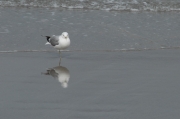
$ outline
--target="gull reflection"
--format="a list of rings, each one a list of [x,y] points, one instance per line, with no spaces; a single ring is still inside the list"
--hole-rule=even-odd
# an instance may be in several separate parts
[[[47,72],[43,74],[47,75],[51,75],[52,76],[60,82],[62,87],[65,88],[69,87],[68,86],[68,83],[70,78],[70,74],[68,69],[65,67],[61,66],[57,66],[57,67],[47,69]]]

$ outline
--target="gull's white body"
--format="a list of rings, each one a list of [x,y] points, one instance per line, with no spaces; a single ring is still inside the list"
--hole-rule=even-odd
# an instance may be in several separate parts
[[[67,38],[66,39],[61,36],[59,36],[59,45],[54,46],[55,49],[60,50],[65,49],[70,46],[70,40],[71,39]]]
[[[60,50],[66,49],[66,48],[70,46],[70,41],[69,36],[67,32],[63,32],[62,35],[58,36],[56,36],[54,35],[49,38],[49,43],[48,41],[45,45],[49,44],[53,46],[55,49]]]

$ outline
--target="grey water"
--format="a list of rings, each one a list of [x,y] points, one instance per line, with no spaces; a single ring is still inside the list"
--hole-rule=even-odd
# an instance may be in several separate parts
[[[57,72],[60,77],[58,80],[50,75],[45,75],[49,69],[53,69],[55,67],[59,67],[58,57],[53,57],[57,54],[53,52],[53,54],[44,52],[28,53],[18,52],[20,53],[4,53],[0,54],[0,63],[1,67],[0,70],[1,74],[0,83],[0,118],[5,119],[13,118],[15,119],[24,118],[29,119],[33,118],[35,119],[52,118],[57,119],[62,118],[71,119],[73,118],[82,119],[86,118],[91,119],[107,119],[112,118],[116,119],[123,118],[123,119],[130,118],[138,119],[140,118],[153,119],[151,118],[167,119],[171,118],[175,119],[179,118],[180,104],[179,105],[180,96],[179,75],[180,59],[179,50],[172,49],[174,50],[165,50],[135,51],[122,53],[116,52],[65,52],[63,56],[59,73]],[[63,82],[69,85],[64,87]],[[61,71],[62,67],[64,67],[65,71]]]
[[[83,9],[98,10],[117,11],[179,11],[180,9],[180,1],[178,0],[70,0],[72,1],[66,0],[37,0],[1,0],[0,2],[0,6],[21,7],[45,7],[49,8],[49,7],[53,8],[57,8],[76,9]]]
[[[0,7],[0,14],[0,34],[1,44],[0,51],[19,50],[45,50],[53,48],[44,45],[46,41],[41,35],[59,35],[63,32],[66,31],[70,34],[70,38],[73,45],[68,50],[126,50],[133,49],[137,50],[142,49],[151,49],[168,48],[179,47],[180,42],[179,38],[180,36],[179,31],[180,27],[179,23],[180,17],[179,12],[138,12],[111,12],[96,10],[67,10],[44,8],[18,8]]]
[[[113,0],[93,1],[88,0],[60,1],[22,1],[14,0],[4,1],[0,0],[0,5],[0,84],[0,118],[5,119],[11,118],[16,119],[22,118],[31,119],[53,118],[56,119],[62,118],[69,119],[98,119],[107,119],[112,118],[117,119],[121,118],[124,119],[131,118],[136,119],[143,118],[150,119],[155,118],[162,119],[179,119],[180,103],[180,88],[179,84],[180,56],[180,27],[179,23],[180,17],[178,9],[178,1],[155,0],[151,1],[145,0],[126,0],[117,1]],[[45,45],[46,39],[40,35],[59,35],[64,31],[68,32],[71,40],[71,45],[66,52],[62,52],[62,57],[60,67],[59,64],[60,57],[57,51],[50,46]],[[127,9],[121,9],[125,4]],[[119,8],[114,11],[115,5]],[[141,6],[145,4],[150,7]]]

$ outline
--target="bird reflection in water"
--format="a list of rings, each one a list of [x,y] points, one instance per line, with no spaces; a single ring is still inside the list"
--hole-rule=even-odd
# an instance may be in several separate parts
[[[55,67],[47,69],[47,72],[43,74],[47,75],[51,75],[52,76],[60,82],[62,87],[65,88],[69,87],[68,86],[68,83],[70,78],[70,74],[68,69],[66,67],[60,66],[56,66],[58,67]]]

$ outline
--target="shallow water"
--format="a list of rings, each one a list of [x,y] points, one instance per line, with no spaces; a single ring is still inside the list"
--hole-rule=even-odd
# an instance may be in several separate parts
[[[48,75],[44,75],[48,69],[58,66],[59,59],[56,55],[56,53],[18,53],[0,54],[1,75],[0,86],[1,103],[0,110],[0,117],[4,119],[15,118],[39,119],[46,118],[55,118],[53,119],[65,118],[69,119],[74,118],[82,119],[86,118],[97,119],[97,118],[104,119],[115,118],[113,119],[126,118],[132,118],[136,119],[143,118],[150,119],[155,118],[164,119],[168,119],[172,117],[177,118],[179,117],[180,106],[179,103],[180,98],[179,93],[180,93],[179,82],[179,60],[180,62],[179,50],[151,50],[153,51],[130,52],[110,52],[112,53],[95,52],[63,53],[63,57],[61,65],[69,71],[70,78],[68,82],[68,87],[65,89],[59,81]]]
[[[153,12],[161,11],[165,12],[170,11],[180,11],[180,1],[178,0],[70,0],[72,1],[66,0],[37,0],[1,0],[0,2],[0,6],[9,7],[36,7],[55,8],[59,8],[74,9],[78,9],[87,10],[85,9],[92,10],[97,10],[116,11],[155,11]]]
[[[45,8],[0,7],[0,67],[0,76],[0,118],[6,119],[13,118],[39,119],[48,118],[65,118],[69,119],[73,118],[82,119],[86,118],[95,119],[107,119],[112,118],[116,119],[123,118],[125,119],[130,118],[136,119],[143,118],[149,119],[156,118],[160,119],[179,118],[180,104],[179,106],[180,95],[179,80],[180,60],[179,49],[180,43],[179,39],[180,37],[179,12],[113,12],[93,10],[69,10]],[[46,40],[41,35],[61,34],[64,30],[70,34],[71,44],[67,52],[62,52],[62,56],[61,67],[59,67],[59,74],[52,71],[48,74],[49,70],[59,66],[59,54],[51,46],[45,46]],[[57,81],[57,74],[61,77]]]
[[[0,51],[23,50],[49,50],[53,49],[49,46],[45,46],[46,39],[40,36],[43,35],[51,35],[53,34],[58,35],[65,31],[69,33],[72,44],[69,50],[127,50],[132,49],[136,50],[143,49],[153,49],[168,48],[179,47],[180,42],[179,38],[180,36],[179,32],[180,28],[179,22],[180,16],[178,12],[163,13],[147,12],[138,12],[134,13],[130,12],[115,12],[97,11],[65,10],[55,9],[33,8],[0,8],[0,19],[1,17],[0,26],[0,36],[1,42],[0,46]]]

